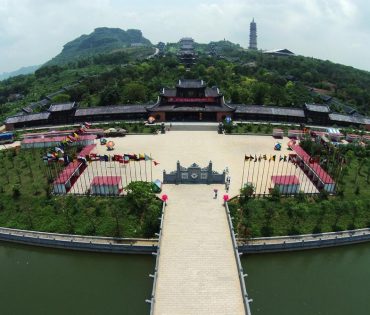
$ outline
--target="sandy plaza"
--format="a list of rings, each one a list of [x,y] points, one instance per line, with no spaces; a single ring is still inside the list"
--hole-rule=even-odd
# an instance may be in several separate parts
[[[247,135],[232,135],[218,134],[214,131],[170,131],[165,134],[151,135],[130,135],[119,138],[106,138],[115,142],[114,150],[110,151],[97,140],[94,152],[100,155],[129,154],[145,154],[150,156],[159,164],[155,165],[148,161],[134,162],[119,165],[115,162],[97,163],[100,167],[90,166],[84,171],[70,191],[71,193],[80,192],[87,189],[91,179],[95,176],[112,176],[117,175],[122,177],[122,183],[123,187],[134,178],[146,180],[153,180],[158,179],[162,181],[164,169],[168,173],[175,170],[177,161],[184,167],[189,167],[193,162],[205,168],[211,160],[213,164],[213,171],[222,172],[227,168],[230,181],[229,195],[233,196],[238,194],[242,184],[248,182],[253,184],[257,194],[268,193],[271,186],[271,175],[294,175],[298,177],[301,184],[301,190],[308,192],[318,192],[314,186],[302,171],[291,163],[279,161],[279,158],[292,152],[287,150],[290,138],[276,139],[271,136]],[[267,159],[257,162],[244,161],[245,155],[255,157],[266,155]],[[277,142],[281,143],[281,151],[273,150]],[[270,163],[268,159],[276,154],[276,161]],[[166,192],[166,184],[162,190]],[[225,189],[219,193],[226,193]],[[210,186],[210,192],[214,189]]]

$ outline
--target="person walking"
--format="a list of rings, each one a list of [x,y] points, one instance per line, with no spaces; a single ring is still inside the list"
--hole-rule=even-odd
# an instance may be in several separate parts
[[[218,189],[214,189],[214,199],[217,199],[218,191]]]

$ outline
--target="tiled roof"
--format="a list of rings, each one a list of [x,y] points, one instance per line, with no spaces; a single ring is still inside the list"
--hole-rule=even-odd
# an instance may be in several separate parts
[[[234,111],[234,108],[230,107],[225,104],[226,105],[213,105],[195,106],[188,104],[184,104],[183,106],[175,105],[161,105],[159,106],[155,105],[147,110],[151,111],[156,111],[175,112],[230,112]]]
[[[114,105],[112,106],[93,107],[91,108],[80,108],[76,110],[75,116],[78,117],[82,116],[99,115],[109,114],[142,113],[146,113],[146,107],[148,107],[148,105]]]
[[[272,176],[271,179],[274,184],[279,185],[296,185],[300,184],[299,179],[294,175],[287,175],[285,176]]]
[[[275,107],[271,106],[253,105],[236,105],[236,109],[235,113],[238,114],[243,114],[241,113],[250,114],[262,114],[267,115],[286,116],[301,117],[305,117],[304,112],[303,110],[295,108],[291,108]]]
[[[67,111],[72,110],[74,107],[75,109],[76,103],[74,102],[71,103],[55,104],[50,105],[49,110],[50,112],[54,112]]]
[[[42,113],[38,113],[26,115],[12,116],[7,118],[5,121],[6,124],[12,124],[25,122],[34,121],[45,120],[45,121],[49,119],[50,113],[48,112],[40,112]]]
[[[305,104],[305,108],[309,111],[315,112],[328,113],[330,112],[330,108],[326,105],[318,104]]]
[[[184,88],[201,88],[206,86],[204,81],[202,80],[193,80],[183,79],[178,81],[177,87]]]
[[[121,183],[122,179],[120,176],[96,176],[93,178],[93,182],[92,180],[91,185],[105,185],[109,186],[114,185],[118,185]]]
[[[366,124],[366,120],[370,120],[369,119],[365,117],[348,115],[335,113],[331,113],[330,115],[329,113],[329,119],[334,122],[338,121],[339,122],[347,122],[357,124]]]

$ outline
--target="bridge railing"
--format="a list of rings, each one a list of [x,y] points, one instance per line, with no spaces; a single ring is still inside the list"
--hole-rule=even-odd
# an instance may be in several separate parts
[[[240,255],[243,253],[239,253],[238,249],[238,245],[236,239],[235,234],[229,209],[228,204],[229,203],[225,202],[225,207],[228,223],[231,236],[232,240],[233,249],[237,265],[239,279],[243,298],[243,302],[246,315],[251,315],[251,312],[249,303],[253,301],[253,300],[249,298],[247,292],[244,279],[247,275],[248,274],[244,274],[242,264],[241,266]]]
[[[155,299],[156,291],[158,276],[158,271],[160,254],[162,238],[163,229],[163,225],[165,212],[166,202],[163,202],[162,209],[162,213],[160,219],[159,217],[160,223],[159,233],[157,234],[158,238],[158,242],[157,251],[152,253],[152,254],[156,256],[156,262],[154,272],[154,274],[148,275],[153,278],[153,285],[152,289],[151,298],[146,300],[146,302],[151,304],[150,311],[150,315],[154,315]]]

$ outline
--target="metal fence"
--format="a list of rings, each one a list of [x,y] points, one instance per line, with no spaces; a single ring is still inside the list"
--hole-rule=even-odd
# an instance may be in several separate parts
[[[79,160],[72,162],[65,166],[55,162],[48,163],[45,168],[46,175],[51,186],[51,191],[55,194],[65,194],[69,193],[79,195],[93,195],[118,196],[122,193],[122,189],[132,182],[140,181],[151,182],[153,178],[152,173],[152,160],[146,160],[130,161],[122,164],[122,160],[115,160],[114,156],[105,155],[97,160],[89,161],[83,160]]]
[[[152,253],[152,254],[156,256],[156,262],[155,266],[154,273],[149,276],[153,278],[153,285],[152,289],[151,298],[144,301],[151,304],[150,309],[150,315],[154,315],[155,299],[156,291],[158,276],[158,271],[160,255],[162,237],[163,231],[163,227],[165,212],[166,202],[163,202],[162,209],[162,214],[160,218],[160,227],[158,235],[157,233],[158,238],[158,242],[157,251]]]
[[[248,274],[244,274],[243,268],[241,264],[240,257],[241,254],[238,249],[238,245],[235,236],[232,220],[227,202],[225,202],[225,206],[226,214],[231,235],[234,254],[236,260],[239,278],[243,298],[243,302],[245,311],[245,314],[250,315],[251,315],[251,312],[249,303],[253,301],[253,300],[249,298],[247,293],[244,279],[247,275]]]
[[[239,251],[246,253],[261,253],[268,252],[289,251],[311,249],[345,245],[370,241],[370,231],[369,227],[364,229],[361,229],[349,231],[333,232],[327,233],[313,234],[290,236],[272,237],[266,238],[240,239],[238,240],[239,246]]]
[[[88,236],[65,234],[40,232],[6,228],[0,228],[0,240],[3,241],[19,243],[29,245],[48,247],[66,249],[99,252],[133,254],[147,254],[153,251],[157,245],[157,239],[139,239],[117,238],[104,237]]]

